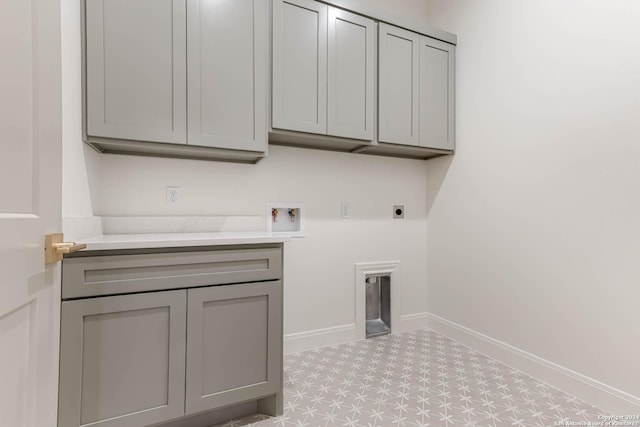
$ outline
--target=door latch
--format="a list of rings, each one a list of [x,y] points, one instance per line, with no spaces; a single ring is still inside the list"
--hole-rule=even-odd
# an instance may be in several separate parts
[[[45,264],[51,264],[62,260],[64,254],[72,253],[86,248],[86,244],[77,244],[73,242],[63,242],[64,238],[63,233],[57,233],[55,234],[51,234],[45,235]]]

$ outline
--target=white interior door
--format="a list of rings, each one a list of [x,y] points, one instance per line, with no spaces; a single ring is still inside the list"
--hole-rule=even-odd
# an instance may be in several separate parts
[[[0,149],[0,271],[0,425],[13,427],[56,426],[59,331],[60,265],[44,266],[44,234],[61,230],[61,137],[60,0],[1,0],[0,5]]]

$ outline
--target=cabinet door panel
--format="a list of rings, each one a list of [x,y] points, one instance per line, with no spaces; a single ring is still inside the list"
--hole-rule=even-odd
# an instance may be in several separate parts
[[[185,0],[94,0],[86,2],[87,132],[91,136],[150,141],[178,143],[186,143],[186,39]]]
[[[62,306],[59,412],[59,427],[75,427],[87,425],[103,427],[134,427],[149,424],[184,415],[184,364],[186,317],[186,291],[165,292],[109,297],[72,301],[63,301]]]
[[[454,150],[454,136],[455,126],[454,122],[455,112],[454,102],[455,56],[454,46],[443,42],[422,36],[420,56],[421,63],[420,74],[420,145],[431,148],[447,149]]]
[[[188,22],[188,106],[189,122],[188,143],[192,145],[209,146],[221,148],[264,151],[266,147],[267,133],[266,121],[267,29],[267,3],[263,0],[188,0],[187,8]]]
[[[188,305],[186,413],[194,413],[277,393],[281,386],[282,330],[281,281],[193,289],[188,291]]]
[[[374,74],[375,22],[369,19],[334,8],[329,6],[328,34],[328,134],[343,137],[367,140],[373,140],[374,102]]]
[[[419,79],[419,52],[420,36],[415,33],[397,28],[380,22],[379,27],[379,138],[380,142],[394,143],[417,146],[419,142],[419,101],[418,97]]]
[[[327,84],[327,6],[311,0],[274,0],[273,5],[273,127],[283,129],[322,134],[326,134]]]

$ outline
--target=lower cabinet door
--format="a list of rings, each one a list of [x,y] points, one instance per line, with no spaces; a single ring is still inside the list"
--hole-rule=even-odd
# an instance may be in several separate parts
[[[59,407],[59,418],[58,427],[75,427],[89,425],[97,427],[140,427],[184,415],[186,300],[186,290],[106,297],[62,302],[62,308]]]
[[[187,366],[186,371],[186,413],[189,414],[274,394],[282,388],[282,281],[274,281],[224,286],[218,286],[188,290]]]

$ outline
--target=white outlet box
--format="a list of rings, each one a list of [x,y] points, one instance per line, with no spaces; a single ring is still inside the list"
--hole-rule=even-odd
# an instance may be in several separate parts
[[[341,218],[344,219],[349,219],[351,218],[350,211],[350,205],[347,203],[342,203],[341,208]]]
[[[166,205],[169,206],[176,206],[180,199],[180,187],[173,186],[169,186],[167,187],[166,188]]]
[[[282,235],[294,237],[305,237],[305,223],[306,209],[304,203],[294,202],[271,202],[267,203],[266,218],[267,232],[277,235]]]

